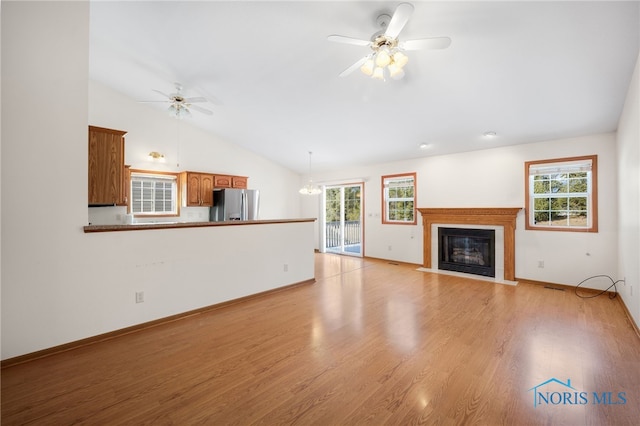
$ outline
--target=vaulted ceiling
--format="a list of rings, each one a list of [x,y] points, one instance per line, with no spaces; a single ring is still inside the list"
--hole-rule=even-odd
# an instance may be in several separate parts
[[[203,96],[212,102],[197,104],[214,112],[211,116],[195,112],[188,120],[220,138],[242,146],[300,173],[308,171],[308,151],[313,151],[314,170],[333,170],[368,164],[615,131],[640,46],[640,3],[636,1],[480,2],[412,2],[415,10],[398,38],[404,40],[447,35],[453,41],[447,49],[409,51],[403,80],[376,81],[357,70],[343,78],[338,74],[372,51],[369,47],[327,42],[327,36],[337,34],[367,40],[380,29],[375,19],[382,13],[392,14],[399,2],[335,1],[211,1],[189,2],[145,1],[108,2],[91,1],[90,77],[128,96],[133,101],[162,99],[153,89],[166,93],[174,92],[174,81],[183,84],[185,96]],[[489,130],[497,133],[491,140],[481,136]],[[149,108],[166,108],[167,104],[153,103]]]

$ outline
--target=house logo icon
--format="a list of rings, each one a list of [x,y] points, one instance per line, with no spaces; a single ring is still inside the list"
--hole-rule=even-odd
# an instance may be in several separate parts
[[[571,380],[567,379],[566,383],[554,377],[553,377],[529,389],[528,392],[533,391],[534,395],[534,408],[543,405],[551,406],[566,405],[584,405],[588,404],[601,405],[624,405],[627,401],[627,397],[626,392],[588,392],[580,391],[571,385]]]
[[[565,396],[567,394],[571,395],[571,392],[568,390],[577,391],[573,386],[572,388],[570,379],[567,379],[567,382],[565,383],[561,381],[556,378],[551,378],[529,389],[528,391],[534,391],[534,407],[538,406],[539,402],[549,403],[550,398],[545,398],[545,394],[537,390],[540,388],[546,386],[552,383],[557,383],[563,387],[567,388],[567,392],[553,392],[551,393],[547,392],[546,396],[557,394],[561,396]]]

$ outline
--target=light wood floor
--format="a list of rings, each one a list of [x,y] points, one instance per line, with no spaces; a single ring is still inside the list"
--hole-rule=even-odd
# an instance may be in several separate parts
[[[2,369],[2,424],[102,425],[137,424],[213,425],[290,424],[308,425],[391,424],[582,425],[636,425],[640,416],[640,344],[618,301],[603,296],[587,300],[576,297],[572,291],[560,291],[523,283],[516,287],[416,271],[415,266],[332,255],[316,255],[316,284],[305,285],[46,358]],[[534,404],[534,387],[552,378],[571,383],[576,392],[585,392],[589,404]],[[611,404],[593,404],[592,393],[612,392]],[[563,392],[556,384],[548,384],[547,392]],[[622,391],[627,404],[614,404]]]

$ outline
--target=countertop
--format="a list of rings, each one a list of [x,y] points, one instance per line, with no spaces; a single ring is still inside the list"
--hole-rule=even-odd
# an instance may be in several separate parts
[[[88,225],[83,228],[85,233],[106,232],[128,231],[149,230],[165,229],[190,228],[220,226],[239,226],[269,224],[291,223],[302,222],[313,222],[317,220],[316,218],[298,218],[296,219],[276,219],[262,220],[240,221],[208,222],[173,222],[143,223],[139,223],[115,225]]]

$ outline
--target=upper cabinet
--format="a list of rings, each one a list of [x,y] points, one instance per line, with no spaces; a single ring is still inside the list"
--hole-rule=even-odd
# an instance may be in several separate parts
[[[125,131],[89,126],[88,149],[88,205],[127,205],[126,177],[124,160],[125,146]]]
[[[209,207],[213,206],[213,190],[223,188],[232,188],[247,189],[247,177],[224,175],[217,175],[206,173],[189,171],[181,173],[181,178],[182,206],[189,207],[199,207],[197,206]]]
[[[213,198],[214,176],[210,174],[195,172],[182,172],[181,178],[183,206],[207,206],[209,207],[213,205]]]
[[[219,175],[214,175],[214,188],[228,188],[247,189],[247,184],[248,178],[241,176]]]
[[[227,175],[215,175],[214,178],[214,187],[217,188],[231,188],[232,186],[232,177]]]
[[[130,213],[131,208],[131,204],[129,203],[130,199],[131,187],[131,165],[125,165],[124,168],[123,187],[122,192],[123,190],[124,200],[127,205],[127,213]]]
[[[235,188],[243,189],[247,189],[247,185],[248,179],[247,177],[237,176],[232,176],[232,187]]]

